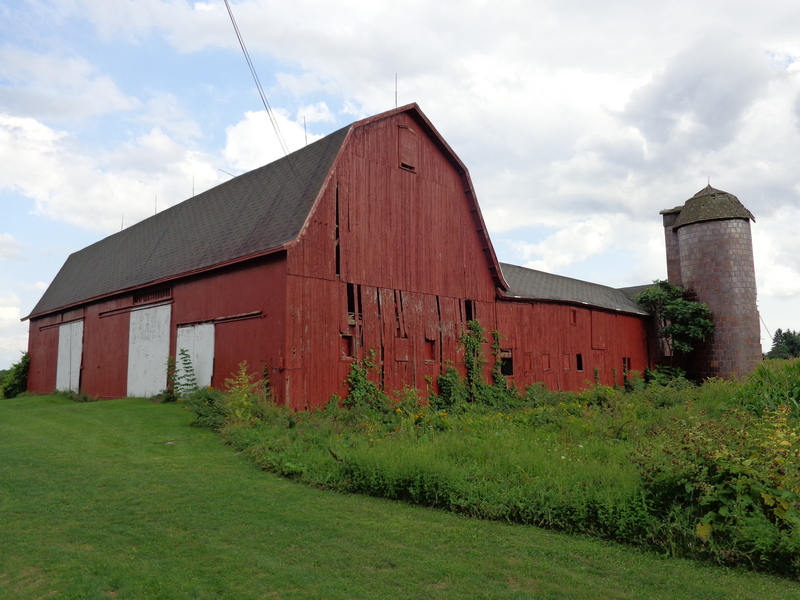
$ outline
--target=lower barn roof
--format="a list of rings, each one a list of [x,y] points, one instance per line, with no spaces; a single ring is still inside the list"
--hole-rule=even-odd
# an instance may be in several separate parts
[[[509,285],[507,296],[534,300],[566,302],[576,304],[581,304],[609,310],[638,315],[649,315],[648,311],[637,305],[624,291],[606,286],[505,263],[500,263],[505,278]]]

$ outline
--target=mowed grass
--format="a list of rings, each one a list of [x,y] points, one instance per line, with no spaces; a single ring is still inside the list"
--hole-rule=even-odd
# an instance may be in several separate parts
[[[133,399],[79,404],[55,396],[0,401],[0,597],[10,599],[60,598],[101,599],[265,598],[298,599],[426,598],[647,599],[800,599],[799,584],[758,574],[712,568],[687,561],[669,560],[621,546],[546,532],[530,527],[475,520],[394,502],[317,490],[261,471],[223,445],[212,432],[188,427],[189,415],[181,407]]]

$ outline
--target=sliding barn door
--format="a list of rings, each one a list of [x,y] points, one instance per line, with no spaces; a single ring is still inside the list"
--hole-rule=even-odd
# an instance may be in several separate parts
[[[82,358],[83,340],[83,321],[76,321],[59,326],[56,384],[56,390],[69,390],[78,392],[80,388],[80,370]]]
[[[146,309],[135,310],[130,313],[130,324],[127,393],[128,397],[151,397],[166,389],[167,381],[166,376],[170,334],[171,305],[164,305]]]
[[[190,359],[198,387],[210,386],[212,381],[214,362],[214,356],[215,332],[213,324],[201,324],[192,326],[180,327],[177,334],[176,376],[179,382],[184,374],[184,361],[181,350],[185,350]]]

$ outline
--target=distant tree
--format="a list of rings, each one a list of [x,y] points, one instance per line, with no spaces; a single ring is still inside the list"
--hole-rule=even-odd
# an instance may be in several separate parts
[[[713,333],[714,327],[709,307],[704,303],[689,299],[685,290],[666,281],[656,280],[651,287],[636,296],[636,302],[653,313],[658,323],[660,336],[665,340],[673,359],[690,353],[700,341],[704,340]]]
[[[28,373],[30,361],[28,353],[25,352],[17,363],[13,364],[0,383],[0,398],[13,398],[25,392],[27,388]]]
[[[800,333],[792,330],[783,330],[779,328],[775,332],[773,338],[773,342],[771,350],[765,354],[765,358],[774,359],[782,359],[800,357]]]

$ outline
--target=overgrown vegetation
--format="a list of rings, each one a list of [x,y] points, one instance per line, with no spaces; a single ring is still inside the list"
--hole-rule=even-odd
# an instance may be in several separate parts
[[[713,333],[713,324],[709,307],[704,303],[691,299],[684,289],[663,280],[655,280],[653,285],[636,296],[636,302],[653,313],[658,324],[659,334],[665,341],[669,349],[669,354],[673,359],[671,366],[679,366],[680,358],[690,353],[698,344]]]
[[[30,359],[28,353],[24,352],[18,362],[14,363],[11,367],[0,380],[0,398],[13,398],[27,391],[28,374]]]
[[[699,387],[681,377],[651,374],[649,384],[633,376],[627,390],[598,385],[577,394],[549,391],[539,384],[522,391],[506,388],[503,380],[488,384],[469,373],[483,370],[479,345],[484,343],[483,332],[475,322],[463,338],[468,371],[463,377],[452,365],[439,379],[440,394],[423,394],[408,388],[389,397],[376,386],[378,366],[370,360],[355,364],[348,378],[350,394],[343,400],[334,397],[323,411],[294,413],[274,405],[255,390],[244,366],[223,392],[202,389],[189,403],[198,423],[218,428],[225,440],[267,470],[320,487],[402,500],[486,519],[496,519],[600,537],[643,546],[671,556],[693,557],[728,566],[744,566],[796,578],[800,577],[800,442],[799,433],[800,360],[765,363],[745,382],[708,381]]]

